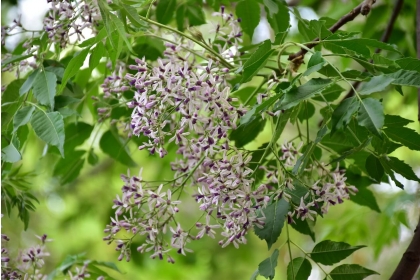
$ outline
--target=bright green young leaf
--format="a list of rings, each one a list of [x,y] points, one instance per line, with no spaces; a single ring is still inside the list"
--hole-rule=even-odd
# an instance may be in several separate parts
[[[326,240],[316,244],[311,253],[311,258],[316,262],[320,263],[324,265],[332,265],[339,262],[350,256],[353,252],[367,246],[352,246],[346,243],[342,242],[337,242]]]
[[[71,182],[75,180],[78,176],[84,164],[85,159],[84,158],[86,151],[78,151],[80,150],[74,151],[74,150],[70,152],[66,152],[66,157],[59,160],[55,166],[53,172],[53,177],[60,177],[60,184],[63,185]]]
[[[105,51],[106,51],[103,43],[101,42],[100,41],[92,51],[89,60],[89,67],[92,71],[99,63],[101,58],[105,55]]]
[[[316,72],[318,71],[324,66],[325,62],[325,61],[322,56],[321,52],[317,51],[319,52],[315,52],[311,57],[308,63],[307,69],[303,74],[303,76],[307,76],[314,72]]]
[[[40,73],[34,78],[33,87],[33,94],[40,104],[50,107],[52,111],[54,108],[54,98],[56,94],[56,88],[57,78],[55,74],[51,72],[44,71],[40,71]]]
[[[307,280],[309,277],[311,273],[312,268],[311,264],[306,258],[298,257],[299,258],[295,258],[291,261],[289,263],[287,267],[287,280]]]
[[[74,56],[70,61],[65,70],[62,80],[62,84],[61,84],[59,92],[62,92],[66,85],[69,79],[76,75],[80,70],[89,52],[89,48],[85,48]]]
[[[243,67],[243,73],[241,81],[242,84],[251,80],[253,76],[255,76],[262,67],[263,67],[274,50],[272,49],[271,48],[271,44],[270,40],[266,40],[261,44],[255,52],[251,54],[250,58],[246,61]]]
[[[314,78],[309,81],[301,86],[297,87],[294,87],[286,93],[284,99],[283,98],[279,109],[287,109],[296,106],[300,102],[309,98],[322,91],[331,85],[331,79]]]
[[[369,176],[370,176],[378,182],[380,182],[382,177],[384,174],[384,170],[378,158],[371,154],[372,155],[369,155],[366,161],[366,169],[368,172]]]
[[[237,17],[241,19],[240,25],[243,31],[252,39],[254,32],[255,28],[256,28],[260,21],[260,7],[257,1],[253,0],[244,0],[239,2],[236,6],[236,13]]]
[[[15,133],[20,126],[27,124],[30,120],[35,109],[35,107],[34,107],[30,105],[30,106],[23,107],[19,110],[16,113],[13,120],[13,133]]]
[[[359,108],[360,104],[355,95],[342,101],[339,105],[334,111],[332,115],[331,121],[332,123],[331,134],[335,133],[335,131],[343,129],[348,125],[352,118],[354,114]]]
[[[263,211],[266,218],[264,227],[262,228],[255,226],[254,227],[255,234],[261,239],[264,239],[267,243],[268,249],[270,249],[272,245],[276,242],[281,233],[289,207],[289,203],[283,199],[277,200],[279,201],[274,201],[266,207]]]
[[[36,78],[40,71],[38,70],[40,69],[37,69],[29,75],[19,90],[19,95],[21,96],[28,92],[32,87]]]
[[[260,263],[258,267],[258,271],[260,275],[271,280],[272,279],[274,279],[275,273],[275,269],[277,265],[277,261],[279,256],[279,252],[278,249],[275,249],[271,256]]]
[[[414,121],[407,119],[403,118],[397,115],[385,115],[385,119],[384,126],[387,127],[400,127],[405,126]]]
[[[401,68],[407,70],[420,72],[420,60],[415,58],[409,57],[405,57],[407,58],[402,58],[395,61]]]
[[[1,160],[5,162],[13,163],[18,161],[22,159],[22,157],[20,153],[13,143],[10,143],[8,146],[4,147],[1,151]]]
[[[395,141],[400,143],[412,150],[415,150],[420,151],[420,134],[419,134],[415,131],[409,128],[401,126],[391,126],[393,127],[388,127],[384,129],[385,134],[390,138]]]
[[[383,127],[384,121],[384,116],[382,104],[378,100],[370,98],[366,98],[368,99],[363,99],[360,105],[359,111],[357,116],[358,124],[365,127],[373,134],[381,138],[382,138],[381,131],[379,130]]]
[[[377,76],[373,77],[370,81],[364,84],[362,88],[358,91],[359,94],[364,95],[368,95],[372,93],[379,92],[383,91],[386,87],[394,81],[394,79],[390,77],[385,75],[380,75],[382,76]]]
[[[156,9],[156,18],[159,23],[164,24],[168,24],[172,19],[176,9],[176,0],[159,0]]]
[[[343,264],[333,269],[329,274],[333,280],[361,280],[371,275],[378,274],[380,274],[376,272],[368,269],[356,264]]]
[[[114,159],[127,166],[136,166],[136,163],[132,159],[127,150],[126,145],[117,132],[109,130],[103,134],[100,140],[100,147],[102,151]]]
[[[57,147],[64,158],[64,151],[63,147],[65,138],[63,118],[59,112],[50,112],[48,113],[37,109],[33,115],[31,120],[31,124],[37,136],[48,144]]]

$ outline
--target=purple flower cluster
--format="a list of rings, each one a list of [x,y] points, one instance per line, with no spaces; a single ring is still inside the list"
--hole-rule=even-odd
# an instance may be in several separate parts
[[[93,29],[101,17],[98,8],[94,2],[59,0],[48,0],[46,1],[52,4],[48,14],[44,20],[44,28],[47,33],[49,38],[52,42],[57,43],[63,48],[68,44],[70,36],[76,35],[79,41],[83,37],[82,31],[87,28],[89,29]]]

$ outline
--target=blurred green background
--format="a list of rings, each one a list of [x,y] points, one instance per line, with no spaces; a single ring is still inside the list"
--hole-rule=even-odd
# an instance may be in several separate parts
[[[10,218],[5,216],[2,220],[2,231],[10,236],[9,248],[26,248],[37,242],[35,235],[46,234],[55,241],[47,244],[51,255],[47,260],[47,270],[52,270],[68,255],[86,253],[86,257],[94,260],[116,262],[123,274],[107,271],[117,279],[249,279],[261,261],[270,256],[273,249],[280,248],[280,253],[275,279],[286,279],[286,268],[289,258],[285,243],[285,227],[277,243],[268,252],[265,241],[259,240],[251,231],[248,235],[248,244],[237,249],[232,246],[222,249],[215,240],[207,238],[191,243],[189,247],[195,251],[185,256],[175,256],[176,264],[170,264],[165,261],[153,260],[146,254],[137,253],[135,242],[131,262],[117,262],[118,253],[113,245],[108,245],[102,240],[104,236],[103,230],[113,214],[112,201],[122,186],[120,174],[127,174],[127,167],[115,162],[99,150],[98,141],[108,124],[95,127],[91,137],[81,148],[89,149],[92,145],[99,157],[99,163],[95,166],[85,164],[78,179],[71,184],[60,185],[59,180],[51,175],[53,168],[59,158],[57,154],[43,154],[44,147],[31,130],[23,155],[22,172],[33,170],[36,174],[31,182],[34,192],[40,203],[31,217],[28,230],[23,232],[23,225],[16,217],[16,211]],[[385,184],[370,187],[377,199],[382,213],[378,213],[349,201],[333,207],[325,218],[319,218],[315,227],[317,242],[327,239],[346,242],[352,245],[367,245],[341,263],[357,263],[382,274],[368,279],[388,279],[407,246],[419,214],[420,193],[418,184],[400,179],[407,186],[404,192],[393,186]],[[368,19],[360,17],[347,25],[344,29],[363,32],[364,36],[379,39],[385,27],[392,8],[393,1],[378,1]],[[130,174],[136,174],[142,166],[144,179],[171,179],[172,174],[168,165],[175,155],[170,155],[164,159],[149,156],[147,152],[138,150],[134,143],[130,143],[130,150],[138,166],[130,169]],[[415,56],[414,33],[414,1],[406,1],[390,41],[398,46],[406,56]],[[381,95],[386,113],[398,115],[415,121],[417,115],[416,90],[411,88],[403,88],[404,96],[392,90]],[[302,14],[338,18],[357,5],[357,1],[313,1],[300,1]],[[420,154],[401,147],[393,154],[412,166],[420,175]],[[309,252],[315,244],[308,236],[303,236],[290,228],[291,239]],[[16,10],[11,1],[2,1],[2,23],[4,24]],[[271,139],[270,130],[268,126],[257,139],[246,148],[255,148]],[[335,59],[334,63],[342,69],[353,67],[361,69],[360,65],[353,65],[345,59]],[[297,135],[293,127],[287,127],[281,140],[289,139]],[[84,107],[82,121],[95,125],[90,112]],[[13,79],[13,74],[2,72],[2,85],[7,84]],[[311,120],[311,129],[315,134],[320,117],[317,106],[317,117]],[[198,208],[196,203],[189,203],[182,209],[194,213]],[[314,264],[311,279],[321,279],[322,274]],[[181,223],[192,223],[193,213],[181,217]],[[288,39],[303,42],[297,31]],[[293,247],[292,257],[303,256],[302,252]],[[408,125],[419,132],[418,121]],[[327,272],[333,268],[324,267]],[[24,9],[23,1],[19,6]],[[203,26],[201,30],[205,31],[207,27]]]

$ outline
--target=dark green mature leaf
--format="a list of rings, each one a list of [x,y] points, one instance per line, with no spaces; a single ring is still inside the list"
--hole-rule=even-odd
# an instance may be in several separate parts
[[[8,130],[9,125],[11,122],[18,108],[19,110],[21,97],[19,95],[19,90],[23,84],[23,80],[14,80],[7,86],[5,91],[2,93],[1,104],[2,104],[1,109],[1,123],[2,131]]]
[[[315,233],[313,229],[314,222],[308,219],[303,220],[303,221],[300,219],[295,219],[293,223],[290,224],[292,227],[294,229],[300,233],[305,235],[309,235],[314,242],[315,242]]]
[[[229,138],[234,141],[235,141],[235,146],[239,148],[242,147],[251,142],[262,132],[265,126],[266,120],[267,119],[262,119],[261,117],[257,117],[249,123],[240,126],[235,130],[232,131]]]
[[[282,101],[279,109],[287,109],[296,106],[300,102],[309,98],[322,91],[331,85],[331,79],[314,78],[309,81],[303,85],[298,87],[294,87],[286,93],[284,98]]]
[[[86,151],[73,151],[66,153],[66,157],[59,160],[55,167],[54,166],[53,175],[55,177],[60,177],[60,184],[63,185],[71,182],[75,180],[78,176],[84,164],[85,159],[84,158]]]
[[[79,146],[85,142],[90,136],[93,130],[93,126],[90,125],[82,122],[78,122],[76,123],[72,123],[66,126],[65,130],[66,140],[64,144],[64,146],[65,154],[72,153],[77,146]]]
[[[146,27],[146,25],[144,21],[140,18],[138,13],[135,8],[132,7],[124,4],[121,5],[125,11],[127,16],[133,25],[139,28]]]
[[[415,150],[420,151],[420,134],[419,134],[415,131],[409,128],[401,126],[391,126],[393,127],[388,127],[384,129],[384,131],[388,137],[395,141],[400,143],[412,150]]]
[[[13,129],[13,133],[16,132],[19,127],[28,123],[30,120],[35,109],[36,108],[30,105],[29,106],[23,107],[17,111],[15,115],[13,120],[13,124],[14,128]]]
[[[283,3],[279,1],[276,4],[276,1],[268,0],[263,0],[264,4],[266,7],[266,11],[268,11],[268,15],[267,19],[275,34],[278,34],[287,31],[290,25],[290,16],[288,8]]]
[[[159,57],[163,55],[162,54],[165,49],[165,47],[162,41],[156,38],[143,36],[144,37],[141,37],[136,40],[136,44],[133,48],[134,52],[140,57],[144,57],[148,60],[155,60]]]
[[[56,88],[57,78],[54,73],[45,71],[41,71],[34,79],[33,86],[33,94],[41,105],[49,106],[53,111],[54,107],[54,98],[56,94]]]
[[[65,138],[63,118],[59,112],[49,112],[49,113],[39,110],[37,110],[33,115],[31,120],[31,124],[37,136],[48,144],[50,145],[57,146],[62,156],[64,157],[64,151],[63,147]]]
[[[387,127],[400,127],[405,126],[414,121],[407,119],[403,118],[397,115],[385,115],[385,121],[384,126]]]
[[[390,153],[403,146],[401,145],[389,140],[389,139],[385,134],[383,138],[383,139],[377,138],[379,137],[374,137],[371,143],[375,150],[378,154],[390,154]]]
[[[333,84],[322,91],[319,95],[312,97],[313,101],[314,100],[325,102],[325,100],[330,102],[336,100],[341,94],[345,89],[343,88],[337,84]]]
[[[376,272],[368,269],[356,264],[343,264],[333,269],[329,274],[333,280],[360,280],[365,278],[371,275],[378,274],[380,274]]]
[[[370,176],[378,182],[380,182],[384,174],[384,170],[378,158],[371,154],[372,155],[369,155],[366,161],[366,169],[369,175]]]
[[[301,103],[299,110],[298,119],[302,122],[309,119],[314,115],[315,111],[315,107],[311,102],[305,101]]]
[[[378,100],[370,98],[366,98],[368,99],[363,99],[360,105],[358,116],[357,115],[358,124],[365,127],[373,134],[382,139],[381,131],[379,130],[383,127],[384,121],[384,116],[382,104]]]
[[[39,69],[37,69],[29,75],[26,79],[24,83],[19,90],[19,95],[21,96],[28,92],[32,87],[34,83],[35,79],[40,72]]]
[[[61,84],[59,92],[63,91],[69,79],[76,75],[80,70],[89,52],[89,48],[86,48],[76,54],[70,61],[65,70],[62,80],[62,84]]]
[[[240,120],[240,125],[238,128],[241,126],[245,126],[248,125],[257,118],[262,116],[260,114],[270,107],[273,103],[279,99],[280,95],[275,95],[266,100],[262,103],[257,105],[254,105],[252,109],[247,112]]]
[[[159,0],[156,9],[156,17],[157,21],[163,24],[168,24],[172,19],[176,9],[176,0]]]
[[[103,43],[101,42],[100,41],[92,51],[89,60],[89,68],[92,70],[99,64],[100,60],[105,54],[105,47]]]
[[[350,50],[367,58],[370,58],[371,54],[369,48],[367,47],[378,48],[394,52],[398,52],[398,50],[394,47],[390,45],[373,39],[361,38],[348,38],[350,39],[336,40],[324,40],[324,43],[331,43],[334,45],[336,45]]]
[[[241,81],[242,84],[251,80],[253,76],[255,76],[262,67],[263,67],[274,50],[272,49],[271,48],[271,44],[270,40],[266,40],[261,44],[255,52],[251,54],[250,58],[246,61],[243,67],[243,73]]]
[[[114,159],[127,166],[136,166],[136,163],[132,160],[126,147],[126,145],[116,131],[109,130],[103,134],[100,140],[100,147],[102,151],[110,156]]]
[[[322,56],[321,52],[317,51],[311,57],[308,63],[307,69],[303,74],[303,76],[307,76],[314,72],[321,70],[325,63],[325,61]]]
[[[188,19],[189,25],[190,26],[196,26],[201,25],[206,23],[205,13],[203,12],[204,10],[202,6],[200,5],[196,5],[200,2],[198,2],[191,1],[186,3],[186,7],[185,14]]]
[[[367,246],[352,246],[346,243],[342,242],[337,242],[326,240],[316,244],[311,253],[311,258],[316,262],[320,263],[324,265],[332,265],[339,262],[343,260],[349,256],[355,251]]]
[[[265,278],[274,279],[275,273],[275,267],[277,266],[277,262],[279,254],[279,253],[278,249],[275,249],[271,256],[260,263],[258,267],[259,274]]]
[[[360,105],[358,100],[357,100],[356,96],[353,96],[342,101],[339,105],[334,111],[332,115],[331,121],[332,123],[331,134],[334,134],[335,131],[345,128],[350,122],[353,115],[359,108]]]
[[[93,166],[97,164],[99,159],[98,160],[98,156],[95,154],[93,149],[90,149],[89,152],[88,157],[87,159],[89,164]]]
[[[366,206],[375,211],[379,213],[381,212],[374,195],[368,188],[373,182],[372,180],[367,177],[361,176],[361,173],[354,173],[347,169],[346,175],[347,179],[346,183],[357,187],[358,191],[355,195],[351,195],[351,201],[363,206]]]
[[[237,17],[241,19],[240,25],[243,31],[250,36],[251,40],[255,29],[259,23],[260,19],[260,7],[257,1],[253,0],[243,0],[238,3],[236,7],[236,13]]]
[[[30,54],[26,55],[14,55],[6,59],[2,59],[1,63],[1,67],[7,66],[8,64],[24,60],[25,59],[33,56],[33,54]]]
[[[420,182],[420,180],[414,172],[411,166],[410,166],[403,161],[395,157],[386,157],[388,158],[383,158],[385,159],[380,161],[385,168],[385,165],[391,169],[398,173],[407,179],[415,181]]]
[[[405,57],[407,58],[402,58],[395,61],[401,68],[407,70],[420,72],[420,60],[415,58],[409,57]]]
[[[359,94],[364,95],[368,95],[372,93],[379,92],[383,91],[386,87],[394,81],[394,79],[388,76],[384,75],[379,75],[381,76],[376,76],[372,78],[369,82],[365,83],[362,88],[358,92]]]
[[[260,239],[264,239],[267,243],[268,249],[270,249],[272,245],[276,242],[281,233],[289,207],[289,203],[283,199],[277,200],[279,201],[274,201],[266,207],[263,211],[266,217],[264,226],[262,229],[256,226],[254,228],[255,233]]]
[[[13,163],[18,161],[22,159],[22,157],[20,153],[13,143],[10,143],[8,146],[4,147],[1,151],[1,160],[6,162]]]
[[[391,179],[396,185],[398,187],[402,189],[404,189],[404,185],[396,179],[394,172],[391,168],[388,162],[389,162],[389,158],[385,157],[384,157],[379,158],[379,159],[383,167],[385,172],[388,174]]]
[[[387,76],[394,79],[392,82],[393,85],[407,86],[420,87],[420,72],[415,71],[403,70],[404,69],[385,75]]]
[[[298,257],[299,258],[295,258],[290,262],[289,263],[287,267],[287,280],[307,280],[309,277],[311,273],[312,267],[310,263],[306,258]]]

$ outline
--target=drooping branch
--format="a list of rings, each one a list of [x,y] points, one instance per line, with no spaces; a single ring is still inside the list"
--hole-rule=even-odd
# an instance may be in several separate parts
[[[370,12],[372,6],[377,0],[365,0],[355,8],[345,15],[340,19],[332,26],[328,30],[334,33],[338,30],[345,24],[355,19],[359,14],[366,15]],[[297,64],[300,65],[304,57],[308,50],[302,48],[298,53],[290,54],[288,60],[293,61]],[[310,49],[316,46],[318,41],[321,39],[315,38],[313,43],[306,44],[306,47]]]
[[[391,280],[412,280],[420,265],[420,216],[419,221],[414,231],[414,235],[412,240],[407,249],[403,255],[396,269],[390,279]],[[420,0],[416,3],[419,4]]]
[[[389,20],[386,28],[383,34],[382,33],[381,41],[385,43],[387,43],[390,37],[396,20],[402,8],[404,1],[405,0],[397,0],[391,16]],[[353,87],[351,88],[347,94],[343,99],[345,99],[354,95],[354,90],[352,89],[357,89],[362,81],[357,81],[353,83]],[[379,49],[376,49],[375,53],[378,53],[382,50],[378,48]],[[419,114],[419,121],[420,119],[420,112]],[[416,37],[419,38],[419,35]],[[373,60],[370,61],[373,62]]]

